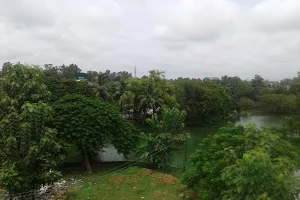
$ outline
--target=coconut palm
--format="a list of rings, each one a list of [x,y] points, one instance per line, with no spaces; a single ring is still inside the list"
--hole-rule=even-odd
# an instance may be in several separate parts
[[[105,101],[111,101],[112,99],[112,98],[109,92],[109,85],[110,81],[108,76],[107,73],[101,73],[103,74],[99,74],[95,77],[93,82],[92,83],[93,88],[94,86],[95,92],[97,97],[103,99]]]
[[[139,99],[138,108],[140,110],[142,109],[144,112],[144,122],[146,117],[147,112],[149,109],[153,111],[154,114],[156,112],[158,107],[162,106],[163,102],[164,102],[155,91],[152,84],[150,83],[147,88],[147,90],[145,95],[140,95],[138,99]]]
[[[119,85],[116,92],[114,93],[113,97],[116,101],[118,105],[119,105],[122,112],[127,111],[133,104],[135,96],[135,94],[128,89],[128,87],[127,83],[123,80],[122,80]]]

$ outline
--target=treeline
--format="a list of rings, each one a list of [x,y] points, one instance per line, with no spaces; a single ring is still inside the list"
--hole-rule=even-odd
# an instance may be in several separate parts
[[[154,113],[159,113],[161,108],[178,108],[187,112],[187,117],[186,124],[207,126],[216,125],[226,122],[236,115],[233,114],[242,110],[256,110],[269,113],[288,114],[298,114],[299,106],[298,95],[300,92],[300,80],[299,76],[291,79],[286,79],[279,81],[271,81],[263,79],[261,76],[257,75],[250,81],[244,80],[238,77],[222,76],[219,80],[203,81],[201,79],[179,78],[172,80],[166,80],[164,71],[154,70],[150,71],[148,75],[140,78],[134,78],[131,73],[125,71],[115,72],[111,72],[107,70],[103,72],[91,71],[83,72],[76,64],[56,66],[48,64],[43,67],[45,76],[42,81],[47,87],[52,94],[51,99],[52,103],[56,101],[66,94],[79,94],[87,97],[98,98],[110,103],[118,106],[120,110],[126,118],[135,120],[140,123],[144,123],[146,118],[150,117]],[[5,74],[6,68],[12,63],[4,63],[1,74]]]
[[[187,114],[186,124],[193,125],[216,125],[224,123],[231,119],[234,113],[238,108],[234,100],[226,91],[222,85],[216,82],[209,81],[205,82],[194,79],[183,79],[169,80],[165,78],[165,73],[158,70],[151,70],[148,75],[140,78],[134,78],[131,73],[124,71],[111,73],[108,69],[104,72],[89,71],[85,74],[75,63],[68,66],[63,65],[59,66],[46,65],[43,69],[45,76],[40,79],[51,93],[51,102],[55,102],[67,94],[79,94],[88,97],[101,99],[107,102],[118,106],[120,110],[127,119],[133,119],[140,123],[145,123],[145,120],[155,113],[160,113],[162,108],[177,108],[181,110],[186,110]],[[5,74],[6,68],[11,64],[7,63],[3,65],[2,74]]]
[[[250,81],[243,80],[238,77],[233,77],[223,76],[220,81],[216,81],[223,86],[228,94],[236,101],[238,105],[241,110],[255,110],[264,112],[268,113],[287,114],[299,114],[300,110],[299,104],[300,84],[300,73],[298,76],[290,79],[284,79],[280,81],[271,81],[263,79],[261,76],[257,75]]]

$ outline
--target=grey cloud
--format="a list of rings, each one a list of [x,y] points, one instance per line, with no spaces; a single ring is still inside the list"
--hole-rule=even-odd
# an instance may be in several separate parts
[[[225,32],[234,27],[236,20],[238,10],[236,6],[233,2],[225,0],[198,1],[194,0],[189,1],[187,0],[178,1],[174,10],[168,18],[166,24],[158,25],[154,28],[154,33],[157,38],[163,40],[180,40],[203,41],[207,41],[214,40]]]
[[[253,8],[253,19],[257,27],[265,31],[270,32],[276,32],[287,31],[300,30],[300,1],[294,0],[266,0],[261,3],[257,5]]]
[[[9,23],[14,24],[18,29],[23,28],[28,28],[44,26],[50,26],[54,25],[55,21],[55,17],[52,15],[52,11],[48,9],[47,8],[43,1],[33,0],[29,1],[23,0],[2,0],[0,1],[1,5],[0,10],[1,14],[1,18]]]
[[[52,63],[57,65],[75,63],[79,65],[83,70],[94,70],[98,71],[108,69],[115,71],[122,70],[133,70],[137,65],[139,75],[145,75],[149,69],[157,69],[166,70],[168,78],[183,77],[196,77],[230,75],[238,75],[244,78],[251,78],[257,73],[269,79],[276,79],[294,76],[299,69],[300,57],[300,35],[299,22],[300,4],[298,0],[256,0],[251,2],[244,0],[150,0],[89,0],[85,1],[77,0],[19,0],[0,0],[0,62],[23,62],[34,64]]]

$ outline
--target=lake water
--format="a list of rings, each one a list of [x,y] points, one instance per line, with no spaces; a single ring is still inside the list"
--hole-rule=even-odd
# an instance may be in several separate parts
[[[196,126],[192,127],[186,127],[191,136],[187,143],[187,147],[181,147],[182,149],[174,153],[174,160],[172,164],[172,167],[180,168],[184,168],[185,158],[185,152],[187,152],[187,157],[193,153],[197,148],[198,144],[206,137],[215,133],[218,129],[218,127],[213,128],[211,127],[199,127]],[[249,116],[242,116],[234,123],[237,124],[246,125],[250,123],[255,124],[259,127],[269,127],[273,126],[280,127],[284,122],[284,116],[260,115],[255,115]],[[94,158],[98,161],[110,162],[117,161],[124,161],[126,160],[123,155],[117,154],[116,149],[112,145],[108,145],[108,146],[104,148],[105,152],[99,153],[100,154]],[[74,145],[69,153],[68,157],[66,161],[67,163],[80,162],[81,160],[80,153],[76,149]],[[136,160],[138,159],[135,154],[131,154],[133,155],[129,156],[131,160]],[[187,167],[189,164],[187,160]]]
[[[191,155],[197,148],[198,145],[206,136],[214,134],[218,129],[219,128],[197,127],[187,127],[188,130],[191,136],[187,143],[187,147],[182,147],[182,150],[175,153],[174,156],[174,160],[172,166],[173,167],[179,168],[183,168],[184,167],[185,159],[185,151],[187,152],[187,156]],[[264,115],[245,115],[247,116],[242,116],[234,123],[237,125],[241,125],[245,126],[248,124],[255,124],[259,127],[270,127],[274,126],[277,127],[281,127],[284,122],[285,118],[284,116]],[[187,165],[188,167],[189,163],[187,160]]]

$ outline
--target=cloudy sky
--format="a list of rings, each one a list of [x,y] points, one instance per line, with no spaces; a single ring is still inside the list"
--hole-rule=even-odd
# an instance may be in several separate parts
[[[0,65],[5,62],[17,62],[42,65],[51,63],[56,65],[76,63],[84,71],[90,70],[101,71],[108,69],[115,71],[126,70],[132,72],[136,65],[139,77],[151,69],[165,70],[168,78],[185,77],[199,77],[228,75],[232,76],[236,75],[250,80],[255,74],[259,74],[268,79],[279,79],[295,76],[300,69],[300,0],[83,0],[0,0]]]

